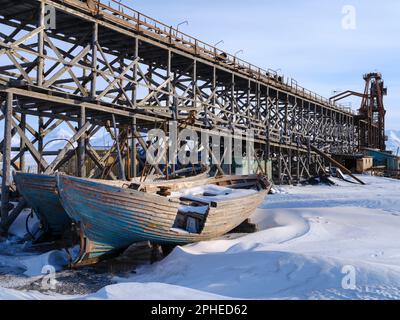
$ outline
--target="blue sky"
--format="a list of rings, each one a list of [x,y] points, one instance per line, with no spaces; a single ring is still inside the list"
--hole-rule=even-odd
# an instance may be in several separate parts
[[[363,91],[364,85],[362,77],[364,73],[377,71],[382,72],[390,93],[385,101],[388,112],[387,121],[387,129],[400,129],[400,42],[398,38],[400,31],[400,1],[396,0],[371,1],[371,0],[347,1],[335,0],[325,1],[307,0],[299,1],[291,0],[275,1],[249,0],[245,1],[231,0],[204,0],[200,1],[188,0],[123,0],[124,3],[169,25],[175,25],[187,19],[190,24],[181,26],[181,30],[206,42],[213,44],[223,39],[224,43],[220,47],[232,53],[245,50],[239,57],[263,68],[281,69],[283,74],[297,80],[299,84],[328,98],[336,90],[350,90]],[[342,7],[350,4],[356,8],[356,30],[346,30],[342,29]],[[359,99],[349,100],[355,110],[359,107]]]

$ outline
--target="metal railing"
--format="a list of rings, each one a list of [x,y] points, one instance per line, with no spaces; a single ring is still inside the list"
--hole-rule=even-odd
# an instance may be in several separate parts
[[[298,94],[315,101],[325,104],[342,111],[354,114],[352,109],[336,103],[316,93],[298,85],[297,80],[290,78],[286,78],[275,71],[270,69],[266,70],[256,66],[222,50],[212,45],[208,44],[189,35],[148,16],[131,8],[126,5],[115,0],[90,0],[97,8],[97,14],[104,13],[108,13],[125,22],[130,24],[135,31],[155,38],[160,41],[166,42],[182,50],[186,50],[193,54],[221,64],[229,68],[265,83],[280,86],[291,92]]]

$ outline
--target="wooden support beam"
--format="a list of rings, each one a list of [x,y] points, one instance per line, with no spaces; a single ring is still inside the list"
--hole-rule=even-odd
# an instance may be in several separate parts
[[[46,164],[42,163],[42,156],[44,145],[44,140],[43,131],[44,121],[43,117],[39,117],[38,120],[38,129],[36,135],[38,142],[38,150],[39,156],[36,156],[34,150],[36,150],[32,144],[31,145],[27,144],[27,147],[31,153],[34,157],[37,163],[37,172],[38,174],[42,173],[45,169],[47,165],[47,162]]]
[[[94,21],[93,26],[92,34],[91,49],[92,60],[91,69],[91,86],[90,93],[92,98],[95,99],[97,87],[97,65],[98,63],[97,58],[98,46],[97,48],[98,40],[98,23]]]
[[[20,171],[25,172],[25,147],[26,145],[23,139],[21,137],[20,139],[20,146],[19,150],[20,160]],[[24,114],[22,114],[20,123],[21,129],[24,133],[27,124],[26,123],[26,115]]]
[[[22,129],[16,124],[14,120],[12,120],[13,125],[14,127],[17,131],[20,137],[25,143],[28,150],[38,164],[39,167],[45,168],[48,166],[47,162],[43,159],[41,150],[43,148],[40,144],[39,147],[40,147],[39,152],[32,143],[26,136]]]
[[[349,175],[355,180],[361,184],[364,185],[366,184],[360,179],[353,175],[351,171],[337,161],[332,158],[314,146],[311,145],[311,149],[315,152],[337,167],[341,170]]]
[[[136,121],[137,121],[135,117],[132,122],[131,133],[131,166],[132,172],[131,176],[134,178],[138,177],[137,176],[137,156],[138,158],[136,143],[137,145],[137,140],[132,133],[137,131]]]
[[[218,160],[213,153],[208,144],[204,144],[206,145],[204,146],[209,154],[211,155],[213,163],[217,168],[217,170],[221,175],[225,175],[225,173],[220,164]]]
[[[68,140],[68,142],[65,147],[61,150],[59,154],[56,158],[52,163],[52,164],[48,166],[44,173],[45,174],[49,175],[55,172],[56,168],[66,155],[71,149],[74,149],[74,143],[75,143],[85,134],[87,130],[90,126],[90,122],[86,122],[86,124],[82,127],[79,130],[72,138]]]
[[[86,156],[85,158],[86,152],[86,134],[82,134],[78,141],[78,156],[77,160],[78,166],[78,171],[77,173],[79,177],[86,177]],[[79,130],[85,126],[86,122],[86,111],[85,107],[81,107],[79,126]]]
[[[141,146],[145,151],[147,154],[148,150],[147,146],[145,142],[141,136],[137,131],[134,131],[133,134],[136,138]],[[154,167],[154,168],[157,173],[158,174],[163,176],[164,174],[157,165],[156,165],[152,167]]]
[[[11,211],[7,220],[6,221],[5,226],[3,226],[3,229],[8,230],[18,217],[21,213],[27,206],[28,205],[26,201],[27,200],[21,199],[18,203],[16,207]]]
[[[89,144],[87,146],[87,151],[88,155],[99,169],[103,172],[106,170],[106,164],[105,162],[92,147],[91,148]],[[111,170],[108,174],[109,177],[113,180],[117,180],[117,178]],[[89,178],[92,178],[94,173],[95,173],[95,170],[92,170],[89,175]]]
[[[117,126],[115,116],[113,113],[112,117],[114,132],[114,136],[116,137],[115,144],[116,142],[117,152],[118,161],[120,173],[120,179],[125,180],[126,180],[125,168],[124,163],[122,157],[120,143],[119,138],[118,140],[119,135],[117,130]]]
[[[45,7],[46,5],[44,1],[41,1],[40,6],[40,8],[38,18],[38,30],[39,28],[38,37],[38,56],[37,61],[38,65],[37,70],[37,82],[38,86],[42,86],[43,85],[44,77],[44,68],[45,64],[44,51],[44,39],[45,17]]]
[[[6,223],[8,218],[9,212],[9,196],[11,184],[11,132],[13,124],[12,123],[13,94],[8,92],[4,111],[5,120],[4,127],[4,132],[3,157],[2,179],[1,202],[1,223],[3,231],[7,231]]]

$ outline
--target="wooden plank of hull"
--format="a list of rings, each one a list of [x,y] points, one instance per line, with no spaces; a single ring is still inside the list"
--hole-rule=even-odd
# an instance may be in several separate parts
[[[70,227],[72,221],[62,206],[57,193],[55,176],[51,176],[25,173],[16,173],[14,179],[19,192],[27,202],[32,209],[36,212],[44,225],[48,235],[55,238],[59,238],[63,235],[64,231]]]
[[[180,203],[177,199],[173,199],[129,189],[125,189],[91,180],[58,175],[57,181],[61,202],[71,218],[81,223],[84,238],[87,244],[78,261],[100,258],[104,254],[123,249],[136,242],[150,241],[157,244],[169,244],[180,245],[207,240],[221,236],[234,229],[250,216],[262,202],[269,191],[269,187],[252,195],[230,201],[209,209],[202,232],[197,234],[175,231],[174,227],[176,222]],[[206,179],[208,183],[219,181],[216,179]],[[204,184],[204,179],[200,183]]]

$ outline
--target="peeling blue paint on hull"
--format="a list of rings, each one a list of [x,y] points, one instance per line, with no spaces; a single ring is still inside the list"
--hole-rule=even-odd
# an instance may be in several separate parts
[[[179,199],[172,199],[154,194],[145,193],[130,189],[126,189],[97,181],[71,177],[63,175],[57,175],[57,184],[61,202],[70,218],[80,223],[82,234],[81,252],[78,263],[84,260],[98,259],[107,254],[120,251],[137,242],[148,241],[157,244],[183,245],[200,241],[209,240],[223,235],[234,229],[249,217],[263,201],[269,190],[269,185],[245,199],[237,199],[233,202],[220,203],[217,207],[209,207],[201,233],[178,232],[175,227],[180,204]]]

